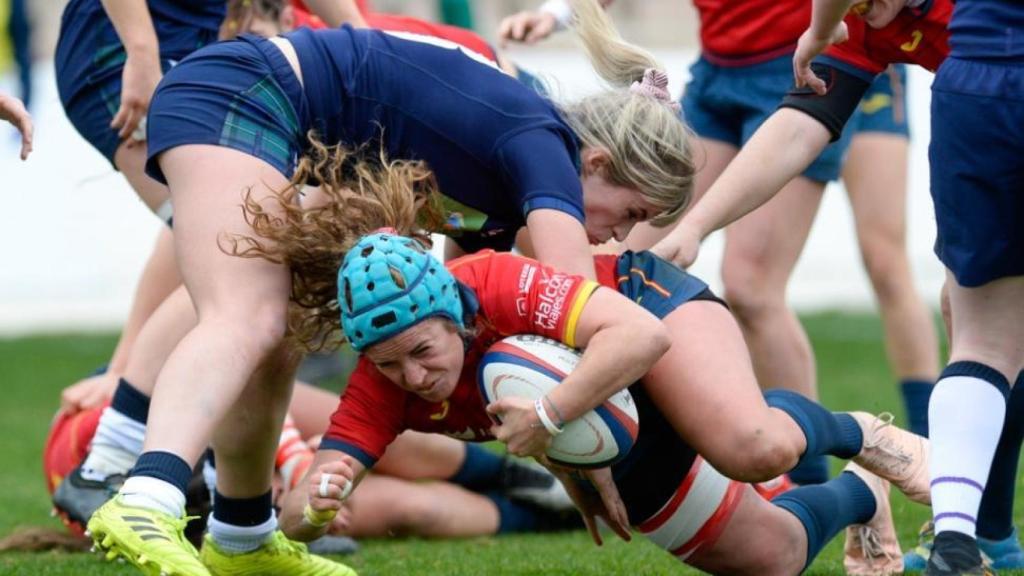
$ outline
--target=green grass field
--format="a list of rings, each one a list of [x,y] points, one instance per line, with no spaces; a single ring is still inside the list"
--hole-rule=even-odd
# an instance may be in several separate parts
[[[63,335],[0,340],[0,383],[4,393],[0,411],[0,539],[19,526],[60,526],[47,515],[50,508],[41,470],[41,448],[61,388],[83,376],[106,360],[116,339],[108,335]],[[582,532],[555,535],[517,536],[438,542],[415,540],[366,541],[358,554],[346,560],[364,575],[473,575],[492,574],[604,575],[695,574],[640,538],[628,544],[615,541],[597,549]],[[820,314],[804,318],[816,351],[822,400],[833,409],[890,410],[902,418],[897,390],[884,358],[879,319],[870,315]],[[131,568],[103,564],[88,554],[0,553],[0,575],[90,575],[136,574]],[[919,525],[928,518],[928,511],[893,494],[893,510],[904,547],[913,544]],[[807,573],[811,574],[842,574],[842,537],[833,541]]]

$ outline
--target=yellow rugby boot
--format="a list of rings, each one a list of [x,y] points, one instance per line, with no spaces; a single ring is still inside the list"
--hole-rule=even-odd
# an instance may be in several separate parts
[[[87,533],[106,560],[124,559],[137,567],[148,576],[210,576],[210,572],[200,563],[197,552],[184,536],[184,530],[189,518],[175,518],[163,512],[122,504],[122,496],[116,496],[94,512],[89,521]]]
[[[275,576],[279,575],[298,576],[356,576],[356,572],[343,564],[310,554],[304,544],[289,540],[279,529],[257,550],[240,554],[228,554],[221,550],[210,535],[205,536],[200,556],[201,560],[212,576]]]

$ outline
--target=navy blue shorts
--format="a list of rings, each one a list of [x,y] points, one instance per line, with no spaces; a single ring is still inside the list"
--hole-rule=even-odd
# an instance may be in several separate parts
[[[909,137],[909,129],[907,113],[906,80],[907,76],[906,65],[899,64],[891,66],[880,74],[876,78],[862,98],[857,110],[844,129],[854,136],[859,133],[878,132]]]
[[[157,161],[161,153],[180,145],[203,144],[231,148],[264,160],[288,178],[292,175],[299,155],[305,150],[310,122],[301,86],[291,67],[279,49],[267,40],[245,36],[237,40],[219,43],[201,50],[186,58],[166,75],[158,87],[150,107],[147,131],[148,145],[147,173],[156,180],[167,183]]]
[[[104,75],[104,78],[92,81],[86,90],[78,90],[76,94],[63,104],[66,115],[78,133],[108,160],[114,166],[114,156],[121,142],[118,131],[109,127],[120,106],[122,82],[121,67],[115,73]],[[173,65],[173,61],[164,59],[160,61],[165,75]]]
[[[690,68],[692,79],[687,85],[681,102],[685,120],[700,137],[723,142],[740,148],[769,116],[774,113],[792,85],[792,55],[785,55],[759,64],[735,67],[729,67],[712,64],[702,57]],[[845,130],[839,140],[829,145],[802,174],[819,183],[839,178],[843,156],[850,140],[850,131]]]
[[[937,221],[936,254],[963,287],[976,287],[1004,277],[1024,275],[1024,67],[990,62],[970,61],[948,57],[940,67],[932,87],[931,122],[932,137],[929,152],[931,187]]]

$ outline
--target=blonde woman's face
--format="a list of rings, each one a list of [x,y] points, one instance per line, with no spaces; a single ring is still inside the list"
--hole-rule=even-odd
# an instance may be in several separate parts
[[[583,174],[581,181],[583,192],[585,219],[584,224],[589,242],[594,245],[602,244],[612,239],[623,241],[635,224],[649,219],[658,214],[658,209],[646,200],[637,189],[613,184],[604,177],[603,167],[608,160],[603,152],[586,149],[581,154],[583,162]]]
[[[440,318],[429,318],[389,339],[371,346],[365,350],[365,355],[385,377],[401,388],[431,402],[440,402],[448,398],[456,388],[464,363],[464,349],[462,339],[450,321]]]

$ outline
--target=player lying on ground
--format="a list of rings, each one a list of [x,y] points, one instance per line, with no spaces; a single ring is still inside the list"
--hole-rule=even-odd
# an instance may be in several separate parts
[[[446,436],[410,432],[397,439],[346,512],[332,533],[356,537],[414,536],[443,538],[565,528],[577,525],[563,514],[573,506],[559,483],[549,473]],[[296,417],[287,419],[275,459],[278,476],[276,493],[285,493],[297,484],[312,462],[313,452],[306,440],[316,441],[325,431],[336,400],[335,394],[298,382],[289,411]],[[52,493],[85,456],[96,431],[99,417],[109,400],[77,387],[76,398],[96,398],[92,405],[65,404],[54,420],[44,451],[44,468],[48,488]],[[201,510],[210,503],[203,491],[189,491],[189,510]],[[80,534],[82,526],[71,522],[68,527]],[[102,381],[88,380],[87,386],[102,387]],[[214,478],[207,474],[206,482],[212,489]],[[198,530],[190,525],[190,534]]]
[[[374,464],[394,437],[407,427],[480,440],[495,437],[506,442],[512,454],[540,454],[549,437],[531,403],[502,402],[488,409],[502,415],[503,426],[494,428],[477,393],[475,361],[499,335],[534,333],[586,348],[579,368],[547,397],[546,409],[571,419],[598,404],[613,391],[642,378],[630,391],[641,408],[641,444],[665,442],[653,450],[634,449],[637,463],[617,465],[621,503],[612,484],[598,481],[609,522],[624,530],[626,516],[670,550],[702,548],[689,559],[708,570],[762,570],[753,557],[740,557],[721,548],[690,540],[718,508],[760,506],[726,477],[749,481],[767,480],[792,468],[803,457],[826,453],[854,459],[895,481],[913,498],[927,498],[927,442],[863,413],[835,414],[791,392],[771,392],[767,404],[758,389],[742,339],[728,310],[699,281],[645,253],[597,259],[598,279],[629,297],[516,256],[486,252],[452,261],[453,277],[408,240],[385,234],[349,251],[358,238],[379,223],[411,231],[417,201],[398,175],[381,176],[336,148],[331,157],[313,157],[296,176],[296,186],[308,178],[333,184],[322,189],[331,200],[316,208],[289,207],[287,193],[281,202],[286,218],[272,226],[257,226],[261,247],[246,253],[288,262],[295,279],[294,302],[310,311],[298,325],[301,340],[338,329],[338,311],[341,307],[349,340],[364,354],[320,447],[320,462],[344,460],[343,473],[353,480]],[[780,573],[797,572],[833,533],[808,535],[793,515],[765,505],[782,525],[772,533],[795,538],[780,549],[802,551],[774,566]],[[685,498],[689,473],[723,489],[711,511],[685,510],[651,519],[666,501]],[[900,555],[892,531],[875,523],[866,532],[881,530],[885,551],[851,541],[850,561],[862,567]],[[311,538],[323,531],[304,519],[305,496],[296,490],[286,503],[281,522],[292,537]],[[836,531],[847,524],[867,524],[876,513],[870,507],[827,511]],[[337,276],[327,262],[337,262],[347,253],[348,270],[375,270],[371,277]],[[447,279],[429,291],[420,283],[411,297],[406,292],[417,272]],[[672,347],[661,359],[649,357],[656,345],[665,329],[672,338]],[[852,481],[849,475],[819,490],[843,492],[834,502],[849,502],[843,483]],[[686,526],[671,538],[655,528],[677,522]],[[372,305],[374,292],[394,294],[379,310]],[[543,299],[544,288],[560,286],[556,304]],[[412,270],[390,270],[388,262],[408,262]],[[315,255],[306,252],[310,237],[321,239]],[[630,300],[663,317],[660,323]],[[409,166],[384,163],[389,173]],[[352,304],[375,313],[353,314]],[[520,278],[537,277],[537,281],[520,286]],[[358,174],[359,181],[345,181],[345,174]],[[339,505],[320,500],[318,508]],[[388,310],[399,320],[389,325]],[[648,482],[661,477],[655,491]],[[599,367],[596,358],[613,366]]]

